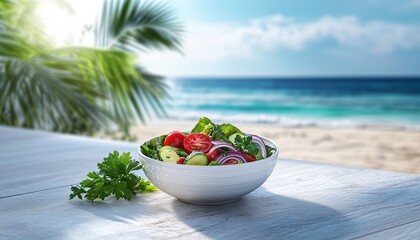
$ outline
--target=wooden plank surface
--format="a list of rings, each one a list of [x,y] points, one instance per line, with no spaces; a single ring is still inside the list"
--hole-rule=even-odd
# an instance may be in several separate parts
[[[100,140],[74,136],[54,134],[38,131],[17,129],[4,127],[0,127],[0,197],[25,193],[77,183],[87,172],[96,168],[96,164],[102,160],[110,152],[115,150],[131,152],[133,156],[137,156],[134,144],[130,143],[119,142]]]
[[[111,150],[130,151],[136,156],[136,144],[98,140],[10,128],[0,127],[0,239],[147,239],[175,238],[184,239],[251,239],[270,238],[305,239],[352,239],[356,238],[377,239],[413,239],[419,236],[420,222],[420,176],[363,169],[345,168],[327,165],[280,159],[273,173],[264,185],[252,193],[232,203],[218,206],[199,206],[183,203],[161,192],[140,195],[131,201],[116,201],[112,198],[94,205],[78,200],[68,201],[69,185],[79,182],[88,171],[95,169],[97,163]]]

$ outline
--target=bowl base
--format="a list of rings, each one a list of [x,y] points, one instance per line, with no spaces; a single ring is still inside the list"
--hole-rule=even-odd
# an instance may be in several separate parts
[[[236,199],[225,201],[221,201],[209,202],[193,201],[185,200],[177,198],[180,201],[186,203],[197,205],[212,206],[216,205],[220,205],[230,203],[236,200],[238,199]]]

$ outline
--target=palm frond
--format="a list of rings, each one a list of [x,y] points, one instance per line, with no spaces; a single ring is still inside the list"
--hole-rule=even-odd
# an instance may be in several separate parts
[[[91,134],[100,130],[106,130],[111,126],[117,126],[124,131],[125,136],[129,136],[129,127],[135,122],[144,121],[151,116],[161,116],[165,114],[162,102],[167,94],[167,88],[162,77],[148,72],[137,64],[137,53],[148,48],[158,48],[179,49],[181,28],[172,16],[172,12],[162,5],[152,4],[140,4],[138,0],[105,1],[100,24],[96,27],[97,47],[72,47],[53,49],[47,38],[44,37],[42,31],[35,26],[37,21],[29,13],[32,9],[21,5],[22,3],[35,4],[36,0],[1,0],[0,5],[0,124],[45,129],[54,131]],[[61,2],[65,0],[52,0]]]
[[[96,100],[102,96],[92,87],[87,86],[69,71],[63,69],[74,67],[74,63],[65,63],[58,66],[59,59],[46,59],[42,57],[37,57],[26,61],[20,60],[7,60],[1,69],[0,93],[1,99],[0,107],[1,117],[0,121],[4,124],[32,128],[39,128],[56,131],[78,133],[84,132],[87,130],[93,131],[98,130],[107,124],[108,118],[105,110],[96,106]],[[54,64],[47,63],[53,60]]]
[[[132,54],[118,50],[89,48],[78,48],[74,47],[70,48],[55,49],[54,53],[73,58],[78,60],[80,64],[78,71],[82,71],[86,81],[95,86],[102,96],[106,96],[105,101],[97,101],[100,105],[107,109],[109,114],[123,131],[128,132],[128,128],[136,121],[140,121],[144,122],[146,118],[153,115],[148,110],[152,105],[152,111],[161,116],[164,111],[160,102],[166,95],[166,91],[162,77],[147,73],[143,68],[136,66],[136,56]]]
[[[49,40],[43,30],[42,26],[42,22],[35,13],[37,9],[38,5],[43,0],[2,0],[0,4],[0,20],[2,25],[4,24],[16,30],[20,36],[24,36],[26,40],[31,42],[39,47],[50,47]],[[65,0],[52,0],[51,3],[54,3],[64,5]]]
[[[124,1],[105,1],[103,5],[102,13],[101,17],[98,21],[96,31],[96,45],[102,47],[107,47],[132,52],[137,52],[144,51],[149,48],[160,49],[165,48],[180,51],[181,44],[180,39],[183,30],[181,24],[177,22],[172,11],[164,5],[151,2],[144,3],[136,0],[126,0]]]
[[[0,59],[12,58],[27,59],[31,57],[37,53],[38,49],[34,45],[27,41],[24,37],[20,35],[17,29],[10,26],[6,23],[0,21]]]

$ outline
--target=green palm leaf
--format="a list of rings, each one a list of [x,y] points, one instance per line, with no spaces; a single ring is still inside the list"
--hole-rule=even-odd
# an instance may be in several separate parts
[[[56,66],[49,66],[49,61],[60,61],[57,59],[47,59],[42,57],[38,57],[27,61],[15,60],[8,60],[5,64],[2,72],[1,87],[2,91],[0,107],[1,115],[1,122],[10,125],[21,126],[31,128],[41,128],[49,130],[67,132],[80,133],[91,129],[89,133],[99,129],[107,123],[107,117],[105,112],[97,108],[95,101],[92,97],[98,98],[102,97],[92,87],[88,87],[68,70],[65,68],[72,68],[71,64]]]
[[[131,52],[143,51],[149,48],[154,48],[158,49],[165,48],[179,50],[181,45],[179,38],[182,32],[182,27],[175,19],[171,10],[163,5],[150,2],[141,2],[134,0],[126,0],[124,1],[105,1],[103,5],[102,15],[97,24],[96,31],[96,45],[100,47],[106,47],[120,49]]]
[[[99,24],[95,27],[96,47],[67,47],[54,49],[40,29],[32,26],[36,21],[29,13],[34,10],[24,6],[35,6],[36,0],[3,0],[0,5],[0,123],[9,125],[44,129],[63,132],[92,134],[101,130],[106,130],[115,125],[124,131],[125,136],[129,136],[129,128],[134,122],[143,121],[152,116],[161,116],[165,114],[162,102],[166,95],[166,86],[162,77],[150,73],[138,65],[136,53],[149,49],[159,49],[163,48],[179,50],[181,27],[175,20],[172,13],[164,5],[142,4],[135,0],[113,1],[105,1]]]

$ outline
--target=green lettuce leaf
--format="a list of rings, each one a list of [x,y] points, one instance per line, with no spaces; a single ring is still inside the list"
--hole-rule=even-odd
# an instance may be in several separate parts
[[[228,142],[229,142],[228,137],[233,134],[238,133],[244,135],[244,133],[236,127],[233,125],[228,123],[220,125],[218,125],[212,122],[209,118],[205,117],[201,117],[198,122],[192,130],[191,133],[202,133],[207,135],[211,137],[212,139],[217,140],[222,140]]]
[[[211,131],[212,131],[215,124],[208,118],[206,117],[201,117],[198,122],[192,130],[191,133],[203,133],[209,135]]]
[[[234,125],[227,123],[228,124],[224,124],[220,125],[220,128],[224,135],[228,137],[232,135],[233,134],[238,133],[244,135],[244,133],[236,127]]]

